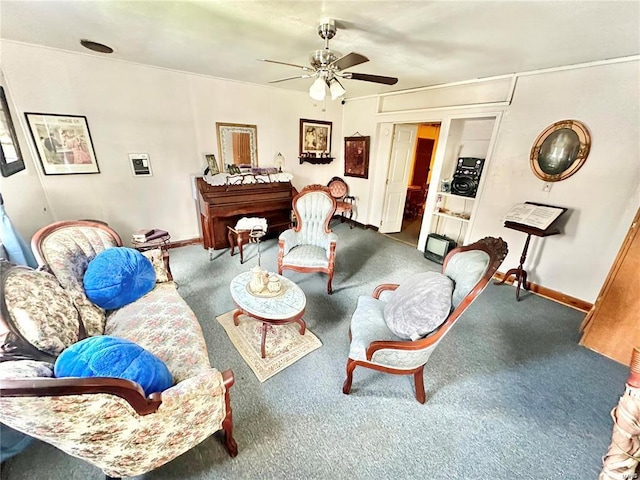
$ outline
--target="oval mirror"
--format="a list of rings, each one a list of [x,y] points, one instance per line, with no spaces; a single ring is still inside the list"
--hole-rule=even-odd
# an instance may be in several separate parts
[[[537,138],[531,151],[530,158],[531,167],[537,177],[548,182],[554,182],[564,180],[579,170],[586,160],[590,149],[590,135],[584,124],[575,120],[564,120],[555,123],[543,131]]]

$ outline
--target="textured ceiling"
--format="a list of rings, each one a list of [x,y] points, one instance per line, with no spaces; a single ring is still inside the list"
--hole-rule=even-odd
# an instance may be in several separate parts
[[[256,61],[262,57],[307,66],[310,51],[324,47],[316,28],[322,16],[334,18],[339,29],[329,47],[344,54],[353,51],[367,56],[371,60],[348,71],[399,77],[399,82],[392,87],[353,80],[344,80],[347,97],[351,97],[639,54],[640,50],[640,2],[604,1],[500,1],[496,2],[474,1],[257,1],[253,0],[183,1],[23,1],[0,0],[0,38],[91,54],[78,43],[82,37],[114,47],[111,58],[259,84],[298,74],[297,68]],[[306,90],[312,81],[299,79],[273,85],[279,88]]]

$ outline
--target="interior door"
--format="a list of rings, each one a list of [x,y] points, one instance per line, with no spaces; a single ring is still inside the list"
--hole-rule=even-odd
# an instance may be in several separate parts
[[[403,215],[409,177],[411,170],[411,161],[415,151],[418,125],[395,125],[387,183],[381,224],[379,229],[380,233],[393,233],[401,231]]]

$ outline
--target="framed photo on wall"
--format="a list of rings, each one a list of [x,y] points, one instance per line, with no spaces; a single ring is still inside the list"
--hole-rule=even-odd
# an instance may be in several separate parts
[[[354,136],[352,137],[345,137],[344,142],[345,140],[345,168],[344,175],[353,177],[368,178],[370,136]]]
[[[100,173],[92,142],[86,117],[82,116],[33,113],[24,113],[45,175],[82,174]]]
[[[24,161],[21,154],[14,127],[3,88],[0,86],[0,172],[3,177],[7,177],[25,169]]]
[[[331,150],[331,138],[332,122],[304,119],[300,119],[300,156],[330,156]]]

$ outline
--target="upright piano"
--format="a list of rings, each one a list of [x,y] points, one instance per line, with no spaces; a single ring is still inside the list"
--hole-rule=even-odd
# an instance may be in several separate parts
[[[234,227],[237,221],[242,217],[259,217],[266,218],[268,226],[268,234],[278,233],[289,228],[291,221],[292,199],[298,193],[290,182],[278,182],[226,185],[214,186],[209,184],[201,177],[196,177],[196,183],[198,199],[198,207],[203,237],[203,245],[205,249],[220,249],[229,247],[227,235],[227,226]]]

